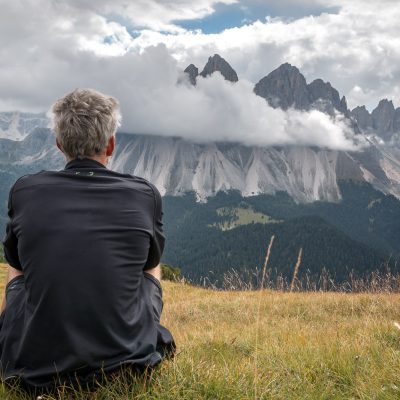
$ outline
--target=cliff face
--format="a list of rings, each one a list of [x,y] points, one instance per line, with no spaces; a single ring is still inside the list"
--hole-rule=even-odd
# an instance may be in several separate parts
[[[296,67],[295,67],[287,63],[282,65],[262,79],[255,85],[254,92],[259,96],[265,98],[272,107],[281,108],[285,110],[291,107],[302,109],[308,109],[310,106],[310,101],[305,78]]]
[[[308,85],[305,78],[297,68],[287,63],[281,66],[263,78],[255,85],[254,92],[259,96],[265,98],[272,107],[285,109],[292,108],[303,110],[317,109],[333,116],[337,111],[347,116],[349,115],[346,99],[343,95],[341,99],[339,93],[329,82],[325,82],[321,79],[316,79]]]
[[[0,138],[6,139],[17,140],[22,140],[31,132],[37,127],[44,128],[49,125],[49,121],[44,113],[37,114],[29,113],[22,113],[17,111],[15,112],[0,112]]]
[[[374,142],[365,151],[358,153],[341,152],[307,147],[262,148],[223,143],[196,144],[182,139],[144,135],[117,134],[117,150],[111,161],[109,167],[118,171],[144,177],[154,183],[163,195],[171,195],[178,196],[191,191],[195,192],[199,200],[204,200],[220,191],[238,190],[244,197],[264,193],[273,194],[283,190],[299,203],[306,203],[318,200],[335,202],[341,199],[338,180],[349,179],[369,182],[383,192],[393,194],[400,198],[400,150]],[[19,141],[0,139],[0,180],[5,176],[15,175],[15,180],[20,174],[43,169],[62,169],[65,163],[64,158],[54,144],[54,137],[49,129],[37,128],[23,140]]]
[[[390,140],[394,133],[400,133],[400,107],[395,109],[393,102],[386,99],[382,99],[374,110],[370,113],[366,110],[365,106],[357,107],[351,111],[351,114],[357,122],[360,128],[366,131],[373,131],[385,140]]]

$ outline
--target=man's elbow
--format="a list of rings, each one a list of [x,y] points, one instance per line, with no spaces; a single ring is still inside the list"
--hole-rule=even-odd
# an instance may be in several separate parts
[[[160,265],[158,265],[155,267],[150,269],[146,269],[145,272],[150,274],[152,275],[160,281],[161,281],[161,269]]]
[[[6,286],[7,288],[7,284],[17,277],[23,275],[23,271],[17,269],[10,266],[9,267],[8,265]],[[6,304],[6,295],[4,292],[3,296],[3,300],[0,308],[0,312],[2,312],[5,310]]]
[[[8,283],[13,279],[18,276],[23,275],[23,271],[17,269],[10,266],[8,266],[7,283]]]

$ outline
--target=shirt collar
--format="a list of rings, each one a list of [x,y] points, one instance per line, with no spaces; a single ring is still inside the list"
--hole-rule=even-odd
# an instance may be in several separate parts
[[[106,169],[106,167],[101,163],[95,160],[87,158],[83,158],[85,159],[74,159],[68,162],[65,166],[65,170],[77,168],[102,168]]]

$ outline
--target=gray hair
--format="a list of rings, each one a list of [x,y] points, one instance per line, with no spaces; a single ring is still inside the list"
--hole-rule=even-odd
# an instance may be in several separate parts
[[[89,157],[100,154],[107,146],[109,139],[113,136],[120,125],[121,118],[118,101],[114,98],[91,89],[77,89],[57,101],[51,108],[52,113],[53,127],[57,138],[65,153],[72,158],[81,158]]]

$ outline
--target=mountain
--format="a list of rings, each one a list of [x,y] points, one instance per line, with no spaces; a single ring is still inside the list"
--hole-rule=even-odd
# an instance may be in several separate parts
[[[286,63],[270,73],[256,84],[254,90],[256,94],[264,98],[274,107],[306,109],[316,108],[330,114],[341,111],[362,132],[375,134],[367,137],[371,145],[362,152],[334,151],[310,147],[248,147],[236,144],[220,143],[198,144],[177,138],[119,134],[119,144],[110,166],[120,171],[142,176],[156,183],[163,195],[180,195],[193,190],[201,201],[221,191],[238,190],[244,197],[264,193],[273,194],[283,190],[297,202],[304,203],[316,201],[341,201],[338,179],[350,179],[369,182],[380,191],[400,197],[400,147],[382,143],[378,136],[387,140],[399,129],[400,108],[395,109],[392,102],[383,99],[371,114],[363,107],[358,107],[350,113],[347,108],[346,99],[328,82],[318,79],[308,84],[298,68]],[[8,174],[10,170],[34,170],[40,166],[44,168],[61,167],[61,159],[54,147],[54,140],[49,130],[44,128],[49,123],[44,114],[0,113],[3,136],[0,140],[0,168]],[[210,57],[199,76],[198,68],[191,63],[185,70],[194,85],[197,79],[219,71],[227,80],[237,81],[237,73],[219,54]]]
[[[294,146],[272,147],[250,147],[232,143],[217,143],[199,144],[175,137],[162,137],[118,132],[117,147],[109,168],[143,177],[153,182],[164,196],[165,212],[165,224],[168,242],[164,261],[181,266],[186,275],[198,281],[211,266],[218,271],[213,277],[220,279],[222,273],[232,267],[237,267],[242,271],[249,267],[259,266],[265,250],[265,241],[272,233],[279,237],[275,265],[281,273],[289,274],[300,246],[305,248],[305,265],[314,274],[318,274],[324,266],[334,275],[343,280],[347,271],[353,269],[360,273],[381,267],[392,256],[395,261],[400,254],[400,247],[397,243],[400,227],[400,148],[395,139],[400,132],[400,108],[396,109],[391,101],[382,100],[371,114],[363,105],[349,111],[344,97],[328,82],[318,79],[308,83],[297,67],[285,63],[260,80],[254,87],[255,94],[264,98],[271,106],[304,110],[317,109],[332,116],[340,112],[359,135],[364,135],[370,146],[359,152],[335,151],[314,147]],[[55,140],[44,114],[15,113],[0,113],[0,182],[0,230],[4,231],[9,188],[19,176],[44,169],[61,169],[65,162],[55,145]],[[200,74],[198,68],[192,64],[183,71],[192,85],[217,71],[230,82],[238,81],[236,72],[222,57],[215,55],[210,58]],[[234,226],[225,231],[221,226]]]
[[[373,110],[371,114],[366,110],[365,106],[357,107],[352,110],[351,114],[357,122],[360,128],[367,132],[374,132],[386,141],[390,140],[394,133],[400,133],[400,107],[395,109],[393,102],[383,98],[379,103],[377,107]]]
[[[189,80],[192,85],[196,85],[196,79],[199,73],[198,71],[199,71],[197,67],[193,64],[191,64],[183,71],[189,75]]]
[[[358,125],[362,130],[367,131],[368,129],[372,129],[373,125],[373,122],[372,117],[369,112],[366,108],[364,104],[363,106],[358,106],[351,111],[351,114],[357,122]]]
[[[0,112],[0,138],[6,139],[17,140],[21,140],[25,138],[28,134],[38,127],[46,127],[50,124],[46,117],[45,113],[35,114],[30,113],[10,112]]]
[[[259,96],[265,98],[270,105],[275,108],[281,108],[285,110],[289,108],[294,108],[304,110],[317,109],[330,115],[334,115],[336,111],[340,112],[345,115],[349,113],[345,97],[340,98],[339,93],[329,82],[325,82],[321,79],[316,79],[308,85],[305,78],[300,72],[299,69],[289,63],[285,63],[260,80],[254,87],[254,92]]]
[[[188,74],[190,83],[196,86],[196,79],[199,75],[204,78],[211,75],[215,72],[220,72],[223,77],[227,80],[231,82],[237,82],[238,78],[237,74],[227,61],[217,54],[209,58],[201,73],[198,73],[198,68],[193,64],[191,64],[183,71]]]
[[[287,63],[285,63],[262,79],[255,85],[254,90],[255,94],[266,99],[271,106],[277,108],[281,108],[285,110],[291,107],[299,109],[308,109],[310,106],[310,100],[306,81],[304,77],[297,68]]]

